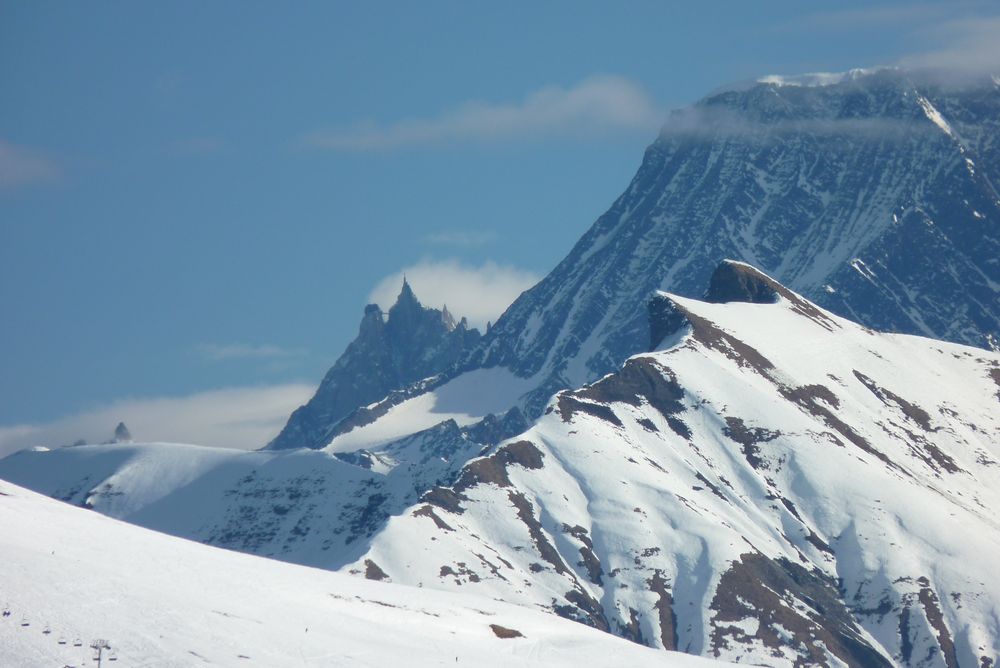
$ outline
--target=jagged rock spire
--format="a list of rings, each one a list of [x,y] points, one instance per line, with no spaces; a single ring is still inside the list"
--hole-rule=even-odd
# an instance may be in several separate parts
[[[124,422],[119,422],[115,429],[113,442],[117,443],[130,442],[132,441],[132,435]]]
[[[442,321],[448,331],[454,330],[456,327],[456,322],[453,316],[448,309],[447,305],[445,304],[442,309],[441,313]]]
[[[329,371],[312,399],[304,406],[295,411],[282,431],[268,446],[273,449],[301,447],[320,448],[327,444],[336,425],[358,408],[379,400],[415,381],[436,375],[449,368],[478,343],[480,335],[476,329],[469,329],[465,318],[456,323],[455,317],[446,307],[439,309],[422,306],[408,281],[404,276],[399,296],[386,315],[377,304],[366,305],[357,337]]]
[[[396,304],[413,302],[412,303],[419,305],[420,303],[413,291],[404,274],[401,290],[396,302]]]

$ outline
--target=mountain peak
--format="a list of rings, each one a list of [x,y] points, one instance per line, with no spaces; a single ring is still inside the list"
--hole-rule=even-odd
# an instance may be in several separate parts
[[[751,265],[741,262],[727,259],[722,261],[712,274],[704,301],[712,303],[742,302],[749,303],[776,303],[779,294],[776,282]]]
[[[404,303],[411,303],[417,306],[421,305],[406,278],[404,274],[401,290],[397,298],[396,305]]]
[[[442,306],[441,314],[441,318],[443,323],[448,331],[454,330],[457,325],[454,317],[448,309],[446,304]]]
[[[126,443],[132,441],[132,435],[124,422],[119,422],[114,431],[114,438],[112,442],[117,443]]]
[[[312,399],[294,412],[283,430],[267,447],[271,450],[302,447],[319,448],[328,444],[333,429],[353,412],[419,380],[437,375],[449,368],[479,342],[480,334],[477,329],[469,329],[465,318],[458,321],[446,307],[439,309],[422,306],[405,276],[398,298],[386,315],[377,304],[366,305],[357,337],[327,373]]]
[[[426,310],[416,296],[411,286],[404,276],[402,286],[399,294],[395,303],[388,311],[388,319],[390,322],[394,321],[399,325],[403,321],[407,322],[419,320],[422,314]]]

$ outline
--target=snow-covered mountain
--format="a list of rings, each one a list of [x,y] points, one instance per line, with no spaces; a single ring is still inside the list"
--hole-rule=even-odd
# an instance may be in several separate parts
[[[615,369],[629,356],[646,349],[645,302],[656,289],[698,297],[715,267],[725,257],[749,262],[833,312],[879,330],[917,334],[988,348],[1000,347],[1000,139],[1000,78],[949,87],[925,75],[895,68],[796,77],[771,77],[718,90],[694,105],[673,114],[648,150],[631,184],[549,275],[519,298],[480,341],[465,340],[460,364],[449,354],[417,369],[385,375],[369,354],[356,354],[357,340],[331,370],[311,404],[297,412],[271,447],[324,447],[335,433],[378,418],[363,410],[359,420],[337,425],[352,411],[397,392],[381,405],[383,411],[424,387],[407,385],[441,373],[445,380],[463,371],[500,366],[531,382],[512,403],[531,419],[538,416],[554,392],[579,386]],[[405,344],[418,352],[437,345],[433,340]]]
[[[1000,596],[989,557],[1000,552],[1000,365],[1000,196],[1000,85],[994,80],[954,88],[900,69],[794,79],[772,77],[718,91],[668,121],[628,189],[549,276],[519,298],[483,338],[442,311],[423,308],[407,285],[386,318],[377,306],[368,307],[358,335],[309,401],[265,451],[249,453],[171,444],[111,444],[19,453],[0,461],[0,478],[136,524],[217,546],[427,588],[471,590],[572,618],[644,644],[767,665],[996,666],[1000,649]],[[725,256],[756,263],[788,288],[740,261],[719,262]],[[969,344],[948,343],[873,329],[916,333]]]
[[[101,638],[110,649],[102,650],[105,666],[432,666],[576,666],[595,663],[700,668],[721,664],[679,654],[666,655],[552,616],[483,598],[377,583],[207,547],[149,531],[58,503],[12,485],[0,482],[0,607],[0,666],[94,666],[92,642]]]
[[[657,288],[688,296],[699,296],[717,263],[727,257],[749,262],[828,309],[875,329],[924,335],[986,348],[1000,344],[1000,109],[1000,79],[951,88],[906,70],[885,69],[803,80],[768,77],[753,84],[714,93],[689,108],[675,112],[648,150],[630,186],[546,278],[515,301],[476,350],[468,366],[504,366],[524,377],[535,377],[538,388],[522,401],[528,415],[537,415],[555,391],[579,386],[613,370],[647,344],[644,303]]]
[[[319,448],[329,443],[332,428],[356,409],[381,400],[391,393],[450,369],[458,360],[478,343],[480,336],[478,330],[469,328],[465,317],[456,322],[445,306],[442,310],[423,307],[404,278],[401,293],[386,316],[375,303],[367,306],[356,338],[327,373],[310,401],[295,411],[282,431],[267,447],[272,450],[302,447]]]
[[[879,334],[823,310],[746,265],[726,262],[715,274],[708,295],[709,303],[661,293],[651,306],[656,338],[665,337],[656,351],[631,357],[620,370],[578,390],[557,394],[532,429],[467,464],[453,485],[435,489],[406,514],[392,518],[354,569],[373,562],[387,579],[429,587],[478,591],[504,600],[542,607],[650,645],[765,665],[992,666],[1000,655],[1000,583],[995,574],[1000,537],[1000,354],[911,336]]]
[[[1000,353],[912,336],[877,333],[824,310],[744,264],[727,261],[717,269],[704,302],[661,293],[647,308],[658,350],[631,357],[620,370],[591,385],[553,397],[539,421],[523,434],[485,450],[471,434],[492,400],[500,406],[523,390],[525,381],[500,368],[472,372],[389,408],[379,420],[336,437],[326,450],[239,452],[160,444],[84,446],[47,452],[23,452],[0,461],[0,477],[105,513],[193,539],[385,580],[437,589],[458,589],[550,611],[652,646],[766,665],[988,666],[1000,651],[1000,590],[991,570],[1000,543]],[[467,403],[471,387],[485,388],[476,414],[446,411]],[[406,435],[440,418],[445,420],[413,437]]]

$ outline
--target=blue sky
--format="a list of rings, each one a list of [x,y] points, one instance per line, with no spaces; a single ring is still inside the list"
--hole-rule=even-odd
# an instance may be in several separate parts
[[[419,297],[482,322],[555,264],[628,183],[667,109],[690,103],[722,84],[766,74],[830,71],[883,64],[991,58],[998,13],[987,3],[766,2],[491,3],[4,2],[0,2],[0,340],[0,443],[109,435],[117,418],[141,422],[135,435],[255,447],[309,392],[354,335],[365,302],[388,299],[405,268]]]

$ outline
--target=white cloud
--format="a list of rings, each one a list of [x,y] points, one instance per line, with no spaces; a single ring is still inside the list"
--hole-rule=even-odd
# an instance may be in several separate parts
[[[44,424],[0,427],[0,457],[24,448],[40,445],[54,447],[69,444],[80,438],[92,443],[110,439],[118,422],[124,420],[136,441],[167,441],[241,449],[258,449],[277,434],[293,410],[309,399],[316,387],[305,384],[283,384],[263,387],[231,388],[208,391],[186,396],[120,400],[99,408],[63,418]]]
[[[387,124],[378,124],[370,121],[350,129],[314,133],[305,138],[306,144],[319,148],[357,151],[387,149],[410,145],[475,140],[493,140],[526,135],[574,135],[621,130],[648,130],[657,128],[662,114],[651,98],[638,84],[618,76],[600,76],[586,79],[573,87],[548,86],[531,93],[521,101],[512,103],[468,102],[432,118],[403,119]]]
[[[408,267],[383,279],[374,287],[369,296],[369,301],[376,303],[386,310],[394,304],[400,290],[404,274],[417,297],[424,305],[440,308],[446,304],[455,317],[466,317],[472,326],[484,329],[487,321],[495,321],[502,313],[522,292],[535,284],[541,278],[530,271],[489,262],[477,267],[464,265],[454,260],[440,261],[427,260]]]
[[[22,147],[18,147],[0,139],[0,188],[11,189],[51,181],[58,177],[59,171],[51,159],[36,151]]]
[[[269,359],[293,357],[302,355],[305,351],[288,349],[273,345],[265,344],[260,345],[240,343],[226,344],[217,344],[205,343],[197,345],[197,351],[203,356],[212,361],[222,361],[236,359]]]

